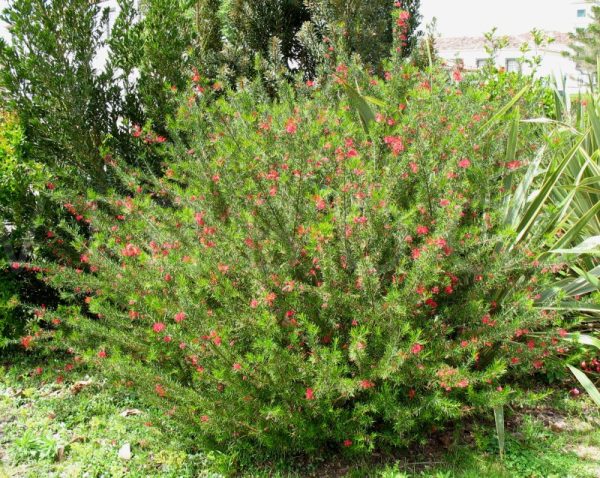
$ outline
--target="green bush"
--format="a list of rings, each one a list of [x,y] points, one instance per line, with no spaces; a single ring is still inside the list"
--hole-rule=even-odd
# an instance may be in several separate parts
[[[533,223],[505,220],[522,190],[511,194],[524,175],[537,139],[512,142],[515,137],[500,119],[519,108],[524,115],[537,106],[537,95],[505,91],[492,97],[477,81],[460,81],[442,69],[425,74],[409,67],[390,67],[385,80],[369,77],[359,69],[339,64],[332,78],[281,90],[277,102],[271,102],[258,81],[213,101],[210,84],[192,84],[169,131],[172,141],[163,144],[150,134],[132,131],[140,141],[149,139],[169,157],[163,177],[148,176],[114,159],[111,166],[130,190],[124,194],[75,196],[59,187],[50,193],[73,217],[57,226],[56,233],[82,252],[79,261],[45,265],[45,277],[71,305],[45,312],[45,319],[55,322],[55,338],[127,386],[133,386],[199,432],[199,438],[214,445],[289,453],[319,453],[331,446],[357,453],[384,446],[403,446],[437,427],[508,400],[518,378],[543,371],[557,354],[559,313],[546,310],[558,297],[542,302],[540,293],[554,278],[540,258],[545,242],[526,240]],[[516,209],[525,222],[532,209]],[[362,84],[363,95],[350,86]]]

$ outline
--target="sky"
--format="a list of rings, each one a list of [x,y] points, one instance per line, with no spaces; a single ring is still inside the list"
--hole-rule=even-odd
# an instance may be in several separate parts
[[[576,8],[573,0],[421,0],[421,12],[424,18],[424,23],[430,22],[433,17],[437,17],[437,28],[440,36],[479,36],[497,26],[499,34],[506,35],[525,33],[535,27],[544,30],[548,30],[569,31],[574,18]]]

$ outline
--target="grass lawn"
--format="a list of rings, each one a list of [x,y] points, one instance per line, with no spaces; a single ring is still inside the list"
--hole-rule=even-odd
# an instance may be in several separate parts
[[[466,423],[458,429],[440,432],[429,441],[394,457],[378,455],[359,462],[332,460],[306,465],[276,463],[260,466],[222,454],[194,451],[193,439],[181,437],[156,410],[144,408],[130,392],[115,393],[97,377],[85,375],[84,371],[64,372],[64,382],[45,380],[33,371],[38,367],[56,369],[62,362],[19,357],[14,366],[5,362],[0,371],[0,477],[215,477],[231,475],[253,477],[367,477],[398,478],[411,476],[428,477],[487,477],[600,477],[600,416],[584,398],[569,400],[563,391],[552,392],[541,407],[508,411],[507,457],[500,461],[491,415],[488,423]],[[128,444],[131,457],[126,455]]]

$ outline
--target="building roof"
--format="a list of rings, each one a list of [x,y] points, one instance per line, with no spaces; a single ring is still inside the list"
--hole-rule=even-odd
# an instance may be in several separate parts
[[[482,50],[486,44],[486,39],[482,36],[480,37],[444,37],[436,39],[436,46],[438,50],[450,50],[454,51],[473,50]],[[556,41],[550,44],[549,49],[562,49],[569,44],[569,37],[568,33],[552,31],[553,32],[543,32]],[[524,34],[508,36],[509,42],[507,48],[519,49],[522,44],[526,42],[533,48],[533,37],[531,33],[524,33]]]

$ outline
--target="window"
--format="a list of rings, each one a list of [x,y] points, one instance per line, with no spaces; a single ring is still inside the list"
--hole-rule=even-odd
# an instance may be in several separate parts
[[[486,66],[488,60],[486,59],[477,59],[476,62],[476,66],[478,69],[481,68],[485,67],[485,64]]]
[[[513,58],[509,58],[507,59],[506,60],[506,71],[509,72],[520,72],[521,70],[521,66],[518,60]]]
[[[584,9],[578,9],[577,12],[577,17],[580,18],[585,18],[586,14],[586,10]]]

